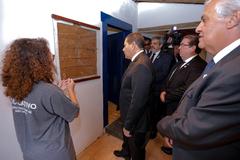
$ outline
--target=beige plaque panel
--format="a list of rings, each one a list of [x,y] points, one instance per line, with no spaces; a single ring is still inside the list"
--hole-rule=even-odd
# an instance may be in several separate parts
[[[97,73],[97,60],[96,37],[96,31],[90,30],[85,28],[81,28],[81,26],[77,25],[70,25],[59,23],[57,24],[58,32],[58,37],[59,55],[60,65],[61,79],[72,78],[79,78],[94,75],[98,74]]]

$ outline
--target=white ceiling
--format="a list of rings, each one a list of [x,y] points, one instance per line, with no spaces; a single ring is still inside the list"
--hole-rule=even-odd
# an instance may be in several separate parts
[[[173,25],[175,25],[181,30],[192,29],[196,28],[196,27],[199,23],[199,21],[193,21],[195,22],[185,23],[175,24],[169,25],[159,26],[143,28],[138,28],[138,31],[144,34],[161,35],[167,34],[165,33],[168,32]],[[171,3],[186,4],[190,4],[203,5],[205,1],[206,0],[132,0],[135,1],[137,3],[145,2],[156,3]]]

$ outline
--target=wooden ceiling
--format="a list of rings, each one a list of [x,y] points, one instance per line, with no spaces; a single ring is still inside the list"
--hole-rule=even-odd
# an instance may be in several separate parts
[[[176,3],[191,4],[204,4],[205,0],[132,0],[138,3],[141,2],[147,2],[162,3]]]

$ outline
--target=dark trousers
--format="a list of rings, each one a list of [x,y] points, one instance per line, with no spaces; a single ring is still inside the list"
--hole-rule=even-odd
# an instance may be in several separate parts
[[[151,120],[152,132],[156,132],[157,134],[157,128],[156,126],[158,122],[159,121],[165,116],[166,112],[166,108],[164,104],[160,101],[160,92],[159,94],[155,94],[152,98],[151,105],[152,108],[151,111],[150,115],[151,113]]]
[[[133,160],[145,160],[145,147],[148,141],[147,134],[145,133],[141,133],[137,132],[131,137],[127,137],[123,135],[123,141],[122,148],[125,152],[129,154],[132,159]]]

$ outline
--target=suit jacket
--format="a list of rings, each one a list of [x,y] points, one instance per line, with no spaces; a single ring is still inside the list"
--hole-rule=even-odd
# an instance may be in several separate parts
[[[153,63],[155,75],[154,85],[154,89],[155,95],[157,95],[159,98],[159,94],[162,87],[163,87],[164,81],[168,75],[174,63],[174,58],[173,54],[168,53],[164,52],[161,51],[155,59]]]
[[[173,67],[166,80],[165,87],[164,85],[164,90],[167,94],[166,93],[165,101],[167,113],[168,115],[173,113],[176,109],[181,98],[186,89],[200,76],[206,65],[206,63],[200,56],[196,56],[190,61],[182,67],[183,63],[182,61],[178,63]]]
[[[185,92],[182,98],[179,106],[172,116],[167,116],[158,123],[158,130],[163,135],[171,138],[174,142],[173,159],[178,160],[235,160],[240,159],[240,84],[239,86],[240,78],[240,46],[239,46],[223,58],[206,74],[201,75]]]
[[[133,62],[131,62],[126,70],[122,79],[119,102],[121,118],[124,124],[124,127],[132,133],[137,132],[147,132],[150,126],[150,119],[149,115],[150,109],[149,101],[151,90],[153,78],[153,67],[148,57],[144,53],[140,53]]]

